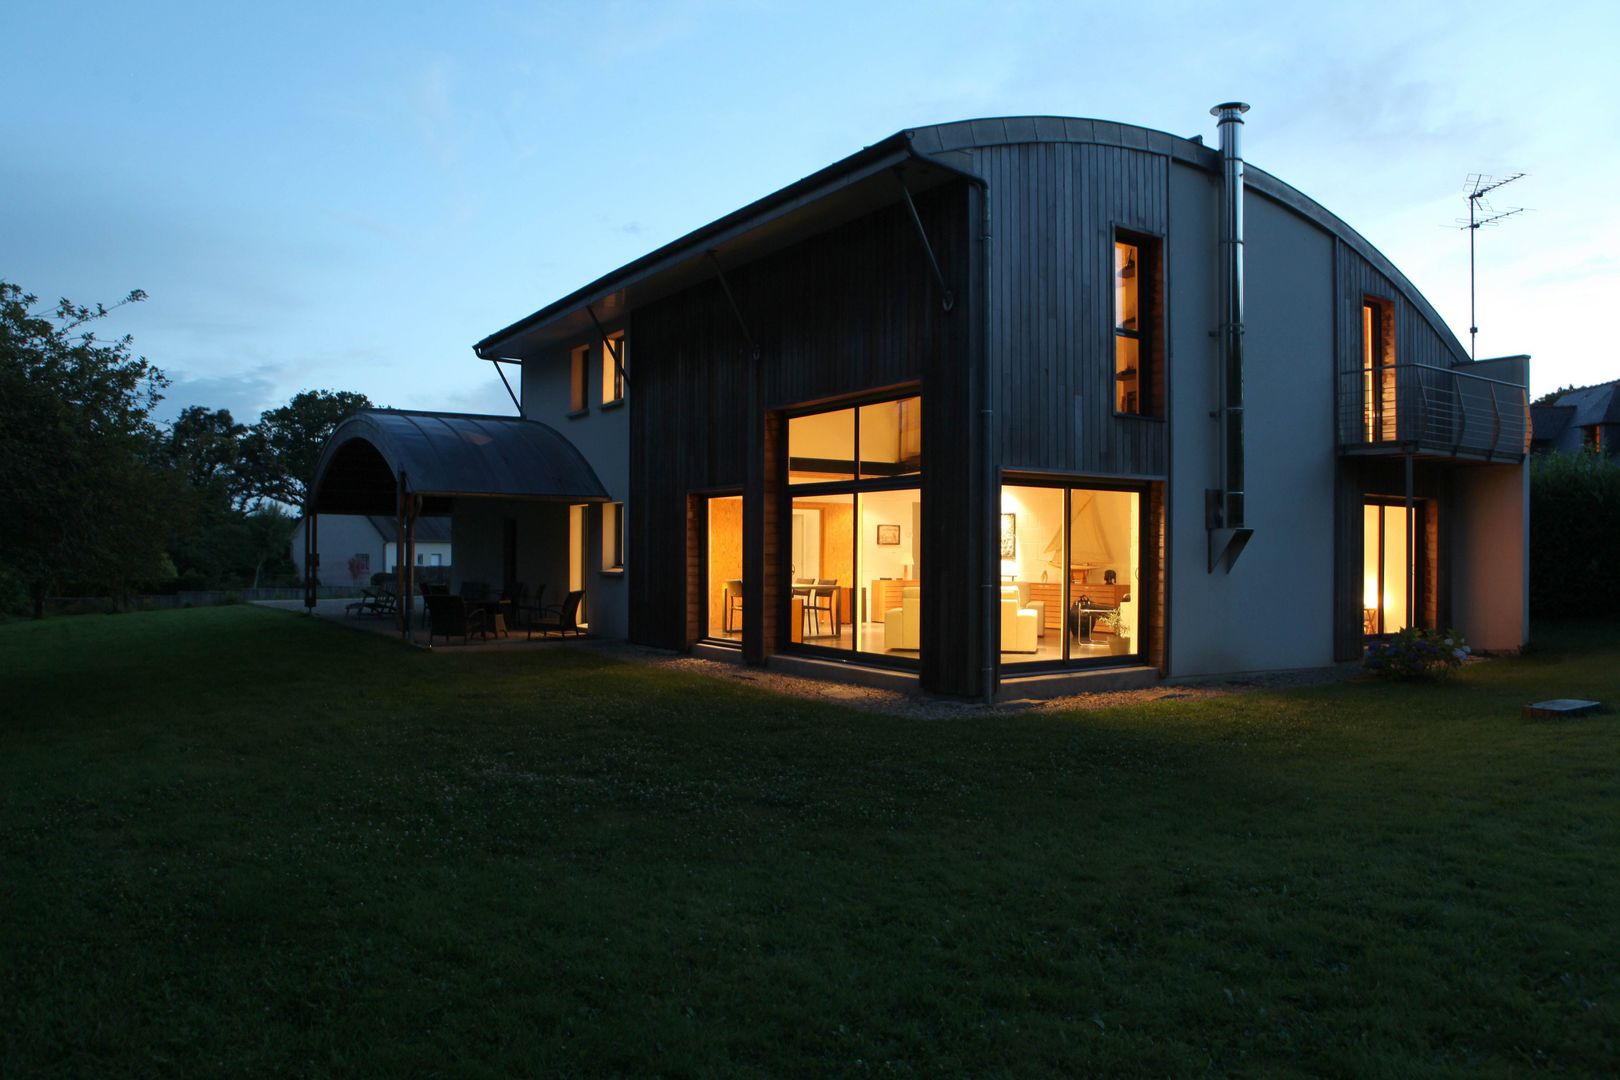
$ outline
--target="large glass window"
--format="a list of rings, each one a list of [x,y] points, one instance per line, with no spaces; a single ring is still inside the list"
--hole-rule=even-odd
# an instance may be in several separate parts
[[[1363,608],[1364,632],[1369,635],[1395,634],[1412,624],[1414,615],[1421,617],[1419,601],[1425,594],[1424,572],[1426,560],[1419,557],[1425,541],[1424,505],[1420,503],[1414,506],[1409,520],[1405,505],[1369,501],[1364,506],[1363,552],[1364,557]]]
[[[1007,664],[1102,660],[1140,654],[1143,650],[1141,575],[1142,500],[1140,491],[1033,485],[1005,485],[1001,490],[999,529],[1000,580],[999,619],[1001,662]]]
[[[917,395],[793,417],[788,422],[788,469],[791,542],[786,567],[790,593],[789,640],[806,646],[914,662],[920,656],[923,627],[921,561],[922,498],[918,482],[922,468],[921,400]]]

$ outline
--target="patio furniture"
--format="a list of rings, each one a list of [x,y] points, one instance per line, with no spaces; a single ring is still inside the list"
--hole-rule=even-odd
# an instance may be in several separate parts
[[[429,594],[424,597],[429,620],[429,644],[435,636],[445,636],[447,644],[450,636],[462,636],[465,644],[469,642],[471,633],[477,632],[482,638],[487,638],[487,623],[485,610],[478,608],[470,608],[462,597],[436,594]]]
[[[571,632],[578,636],[583,636],[583,629],[577,625],[577,614],[584,595],[582,590],[568,592],[562,605],[558,608],[546,610],[557,610],[557,615],[553,618],[543,618],[536,623],[534,628],[540,631],[543,637],[552,632],[556,632],[560,635]]]

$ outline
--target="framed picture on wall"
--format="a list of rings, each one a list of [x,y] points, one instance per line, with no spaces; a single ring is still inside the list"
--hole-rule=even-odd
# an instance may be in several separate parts
[[[877,537],[876,541],[877,545],[894,546],[900,545],[900,526],[895,524],[879,524],[877,528]]]
[[[1016,558],[1016,515],[1012,513],[1001,513],[1000,518],[1000,559],[1011,559]]]

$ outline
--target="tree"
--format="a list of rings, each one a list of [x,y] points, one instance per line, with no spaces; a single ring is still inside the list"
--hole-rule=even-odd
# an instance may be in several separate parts
[[[366,395],[356,392],[317,390],[298,393],[284,406],[264,412],[243,441],[245,487],[253,497],[272,500],[290,507],[302,507],[323,446],[339,423],[372,405]]]
[[[127,593],[132,586],[161,578],[166,566],[165,541],[174,520],[184,516],[185,502],[177,471],[164,466],[160,437],[149,417],[167,379],[143,357],[132,356],[130,336],[105,343],[83,327],[105,317],[111,308],[77,305],[63,298],[48,314],[35,311],[37,297],[0,280],[0,486],[7,498],[4,568],[30,593],[37,618],[48,588],[63,582]],[[146,299],[135,289],[114,308]]]
[[[228,409],[215,410],[196,405],[184,409],[171,426],[168,447],[170,457],[189,483],[204,499],[213,504],[241,508],[249,497],[243,466],[243,441],[249,430],[246,426],[235,422]]]

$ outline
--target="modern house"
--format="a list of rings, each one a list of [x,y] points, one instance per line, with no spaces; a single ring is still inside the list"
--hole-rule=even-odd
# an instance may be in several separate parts
[[[390,515],[332,515],[322,516],[318,522],[317,564],[324,569],[321,583],[327,585],[364,584],[377,572],[397,572],[400,546],[398,521]],[[443,517],[423,517],[418,523],[413,554],[413,565],[423,568],[450,568],[452,564],[450,520]],[[295,525],[289,542],[290,554],[301,576],[307,577],[309,556],[305,548],[309,521],[301,517]]]
[[[977,697],[1047,686],[1312,667],[1360,656],[1366,640],[1410,625],[1457,626],[1481,649],[1515,650],[1526,641],[1527,356],[1474,361],[1411,282],[1352,228],[1299,191],[1242,161],[1243,104],[1217,107],[1220,146],[1122,124],[1052,116],[980,120],[904,130],[654,251],[482,339],[477,356],[518,372],[520,418],[364,413],[334,433],[317,475],[310,512],[450,513],[459,577],[584,591],[593,634],[854,678],[884,671],[934,692]]]
[[[1532,406],[1533,435],[1532,451],[1573,452],[1588,449],[1605,456],[1614,456],[1620,443],[1620,380],[1567,391],[1559,396],[1552,404]]]

